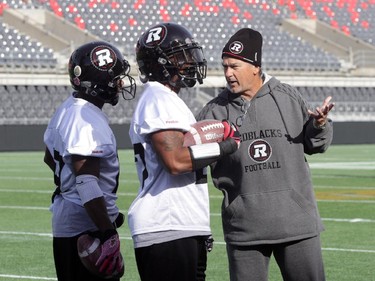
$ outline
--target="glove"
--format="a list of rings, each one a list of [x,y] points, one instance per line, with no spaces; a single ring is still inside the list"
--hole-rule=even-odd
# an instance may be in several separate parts
[[[123,265],[123,260],[121,256],[120,249],[120,242],[118,234],[115,229],[110,229],[100,236],[102,252],[95,265],[99,268],[99,272],[104,273],[107,275],[113,275],[114,271],[121,272]]]
[[[224,125],[224,132],[223,141],[219,143],[220,150],[220,154],[223,155],[228,155],[236,151],[240,146],[241,139],[241,135],[236,126],[232,123],[227,120],[222,120],[222,124]]]
[[[224,134],[223,139],[224,141],[230,138],[234,139],[236,142],[239,149],[241,139],[241,135],[238,130],[238,129],[234,124],[227,120],[222,120],[222,124],[224,125]]]

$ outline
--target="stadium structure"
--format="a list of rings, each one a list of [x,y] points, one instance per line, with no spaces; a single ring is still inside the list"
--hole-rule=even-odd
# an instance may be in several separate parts
[[[71,92],[67,71],[67,61],[72,51],[81,44],[95,40],[103,40],[113,43],[123,52],[131,64],[133,77],[138,76],[135,60],[135,45],[138,37],[149,27],[160,22],[176,22],[187,27],[203,47],[208,63],[208,76],[203,85],[184,91],[180,95],[195,114],[225,86],[221,63],[221,51],[225,43],[234,32],[243,27],[251,27],[263,33],[262,69],[282,81],[295,86],[313,107],[320,105],[326,96],[331,95],[336,105],[331,115],[335,123],[335,134],[334,143],[375,143],[375,0],[276,0],[272,1],[260,0],[156,0],[1,0],[0,5],[0,36],[1,40],[0,57],[0,151],[23,150],[35,150],[43,148],[42,136],[49,119],[56,108]],[[136,99],[129,101],[121,100],[116,107],[104,106],[119,141],[119,148],[129,148],[127,135],[129,122],[142,88],[139,82]]]

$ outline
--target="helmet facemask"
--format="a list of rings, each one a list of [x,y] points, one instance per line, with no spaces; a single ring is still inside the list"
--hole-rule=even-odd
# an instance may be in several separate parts
[[[136,91],[136,83],[134,78],[129,75],[130,70],[130,66],[128,62],[129,61],[124,60],[123,63],[124,67],[124,71],[119,75],[115,77],[114,78],[109,84],[108,86],[114,89],[117,93],[121,94],[124,99],[126,100],[130,100],[134,99]]]
[[[172,44],[176,43],[177,47],[172,47],[169,51],[165,52],[169,63],[164,67],[168,69],[169,77],[169,83],[173,86],[181,87],[182,88],[188,87],[192,87],[197,83],[202,84],[203,80],[206,76],[207,68],[207,63],[204,57],[203,50],[199,45],[194,42],[188,44],[182,45],[178,42],[172,42]],[[172,81],[174,75],[177,75],[178,77],[177,81]]]

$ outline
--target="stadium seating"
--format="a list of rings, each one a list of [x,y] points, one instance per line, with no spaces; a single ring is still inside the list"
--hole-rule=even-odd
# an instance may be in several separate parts
[[[0,55],[0,69],[4,72],[20,72],[31,71],[36,68],[46,68],[53,69],[56,65],[56,60],[52,50],[44,47],[40,43],[33,41],[27,36],[18,33],[18,31],[8,26],[0,21],[0,38],[1,42]]]
[[[245,26],[249,26],[259,30],[263,33],[265,42],[264,55],[264,67],[270,70],[319,71],[338,71],[340,64],[339,60],[321,49],[310,46],[280,29],[280,23],[283,18],[309,18],[321,20],[340,30],[365,41],[371,44],[375,43],[375,1],[328,1],[295,1],[277,0],[270,3],[252,0],[244,1],[190,1],[174,0],[157,2],[144,0],[131,1],[123,0],[114,1],[104,0],[49,0],[32,1],[12,0],[0,7],[0,11],[9,8],[47,9],[71,22],[80,28],[85,29],[107,41],[120,45],[126,50],[128,56],[132,56],[136,40],[146,28],[161,21],[175,21],[187,26],[204,47],[211,68],[220,68],[220,53],[225,40],[239,28]],[[30,65],[35,67],[34,57],[27,52],[31,49],[18,47],[18,51],[12,50],[11,56],[7,54],[3,55],[12,58],[15,65]],[[40,46],[34,50],[38,56],[40,67],[49,67],[57,62],[46,60],[52,56]],[[4,36],[5,45],[15,41]],[[2,26],[1,31],[12,29]],[[33,41],[29,38],[25,38],[27,42]]]
[[[0,85],[0,125],[8,124],[47,124],[49,120],[56,108],[67,96],[71,94],[72,90],[69,86],[60,86],[40,85],[34,86],[12,85]],[[312,109],[320,105],[324,98],[328,95],[332,95],[336,105],[332,115],[336,121],[355,120],[375,120],[375,105],[373,88],[365,87],[306,87],[296,86],[300,92],[309,102]],[[138,100],[142,87],[138,87],[138,94],[135,99],[129,101],[121,99],[118,105],[114,107],[106,104],[103,109],[108,116],[111,124],[121,124],[129,122]],[[204,95],[209,98],[215,93],[215,89],[211,88],[199,88],[192,90],[182,90],[180,96],[185,102],[195,115],[202,107],[202,103],[199,99],[199,95]]]
[[[1,15],[5,9],[46,9],[67,20],[81,29],[86,30],[124,49],[127,57],[134,62],[134,48],[137,39],[146,28],[161,21],[179,22],[189,28],[197,39],[204,47],[209,69],[221,74],[221,50],[228,37],[241,27],[247,26],[261,31],[264,37],[263,68],[267,71],[281,73],[321,73],[328,75],[334,75],[343,71],[342,61],[331,54],[281,29],[280,25],[283,18],[298,18],[317,19],[335,28],[375,46],[375,0],[325,0],[293,1],[285,0],[267,1],[249,0],[245,1],[219,0],[211,1],[197,0],[193,1],[179,0],[158,1],[144,0],[47,0],[11,0],[0,4],[0,73],[28,73],[53,72],[57,66],[59,54],[2,22]],[[0,124],[46,124],[56,107],[71,91],[69,86],[53,86],[45,85],[0,85]],[[354,119],[368,120],[375,117],[375,105],[374,88],[366,87],[347,87],[299,86],[299,90],[314,106],[322,101],[324,96],[331,94],[337,104],[334,114]],[[105,106],[104,110],[109,114],[111,123],[124,123],[129,121],[138,98],[132,101],[121,101],[117,107]],[[184,91],[180,95],[195,113],[201,109],[203,103],[198,98],[203,95],[211,96],[218,93],[216,88],[200,88],[191,94]]]

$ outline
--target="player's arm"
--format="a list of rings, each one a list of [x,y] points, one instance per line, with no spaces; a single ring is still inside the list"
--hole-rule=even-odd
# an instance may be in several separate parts
[[[74,155],[72,157],[74,172],[76,176],[76,187],[85,208],[90,217],[96,225],[100,232],[98,236],[101,242],[102,252],[95,265],[98,267],[100,272],[112,273],[113,269],[120,269],[123,263],[120,252],[120,242],[118,234],[108,215],[106,206],[102,191],[99,186],[98,181],[100,174],[100,158],[94,157],[86,157]]]
[[[168,172],[172,174],[179,174],[193,171],[192,170],[192,163],[189,150],[187,147],[183,147],[184,135],[183,131],[175,130],[162,130],[152,134],[151,137],[152,144],[156,152],[160,158]]]
[[[56,164],[50,152],[47,147],[45,148],[44,161],[47,165],[52,171],[55,171],[56,165]]]
[[[184,134],[182,131],[174,130],[164,130],[153,133],[151,137],[152,143],[156,152],[162,161],[166,169],[173,174],[178,174],[186,172],[189,172],[203,168],[216,161],[221,157],[235,152],[239,148],[240,140],[240,134],[233,124],[226,121],[222,121],[225,127],[224,140],[219,143],[208,143],[186,147],[183,146],[184,138]]]
[[[96,157],[88,157],[84,156],[72,155],[72,160],[74,172],[76,176],[76,186],[79,194],[86,210],[90,217],[101,232],[104,232],[109,229],[115,229],[111,222],[108,215],[107,210],[102,191],[98,183],[98,179],[100,174],[100,158]]]

